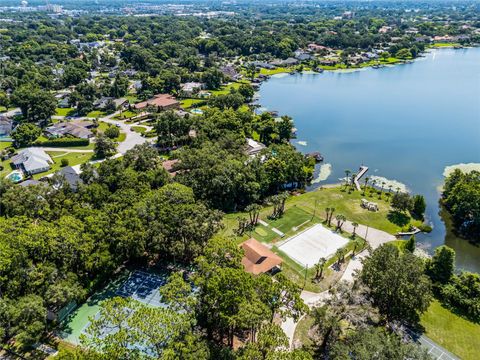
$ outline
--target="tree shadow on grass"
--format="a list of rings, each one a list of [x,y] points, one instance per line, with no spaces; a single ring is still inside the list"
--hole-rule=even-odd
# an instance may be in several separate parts
[[[402,227],[406,225],[410,222],[410,218],[407,214],[397,211],[390,211],[387,216],[387,219],[391,222],[398,226]]]

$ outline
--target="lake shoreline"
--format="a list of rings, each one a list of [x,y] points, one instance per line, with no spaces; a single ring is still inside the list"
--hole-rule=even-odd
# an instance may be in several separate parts
[[[291,142],[302,153],[319,151],[332,166],[330,178],[308,187],[306,191],[313,191],[319,186],[338,182],[343,176],[344,169],[356,170],[362,163],[370,166],[369,175],[377,175],[403,183],[415,194],[423,194],[427,201],[426,217],[434,227],[432,233],[419,235],[416,240],[431,253],[440,245],[449,244],[456,250],[459,269],[480,272],[480,248],[472,247],[468,241],[454,239],[446,241],[445,221],[439,216],[438,201],[439,197],[438,186],[443,184],[445,167],[461,163],[479,163],[478,127],[479,104],[474,101],[478,93],[478,84],[474,82],[480,52],[478,46],[469,49],[455,50],[450,48],[430,49],[408,66],[388,66],[382,71],[374,71],[367,68],[347,70],[357,74],[341,76],[346,70],[325,71],[322,77],[296,75],[272,76],[270,80],[261,84],[258,102],[264,111],[276,110],[281,115],[286,114],[293,117],[297,131],[297,139]],[[435,104],[442,104],[441,109],[427,117],[426,113],[439,108]],[[461,84],[460,91],[453,91],[452,84]],[[447,137],[452,146],[446,147],[444,142]],[[422,166],[415,166],[414,157]],[[314,178],[319,175],[317,166]],[[296,145],[299,140],[306,145]],[[458,119],[452,124],[451,118]]]

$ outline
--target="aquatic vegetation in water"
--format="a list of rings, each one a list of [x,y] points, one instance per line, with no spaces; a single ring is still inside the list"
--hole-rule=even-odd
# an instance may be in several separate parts
[[[396,180],[386,179],[388,178],[374,175],[376,176],[370,176],[370,179],[369,183],[371,186],[374,180],[375,180],[376,184],[375,182],[376,187],[380,188],[382,185],[382,183],[385,183],[384,187],[384,190],[388,190],[390,185],[392,186],[392,191],[396,192],[398,187],[399,192],[409,192],[409,191],[408,187],[404,184]]]
[[[446,166],[444,170],[443,175],[445,177],[449,176],[455,169],[460,169],[463,173],[468,173],[475,170],[480,172],[480,163],[460,163],[454,165]]]
[[[332,171],[332,165],[330,164],[322,164],[320,167],[319,173],[317,177],[312,181],[313,184],[318,183],[319,183],[322,181],[324,181],[331,175]]]

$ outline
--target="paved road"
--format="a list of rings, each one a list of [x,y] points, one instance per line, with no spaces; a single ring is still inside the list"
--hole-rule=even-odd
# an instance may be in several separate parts
[[[99,120],[119,127],[126,135],[125,140],[118,145],[117,149],[118,153],[123,155],[129,150],[136,146],[147,142],[152,143],[155,141],[155,138],[146,138],[141,136],[141,134],[136,132],[132,130],[132,126],[135,126],[135,124],[128,124],[124,121],[113,120],[113,117],[117,115],[118,111],[110,115],[99,119]],[[141,125],[149,131],[152,127]]]

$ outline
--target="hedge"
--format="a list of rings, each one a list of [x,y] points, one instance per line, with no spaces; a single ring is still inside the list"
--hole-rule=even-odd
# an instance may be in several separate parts
[[[89,139],[71,138],[59,138],[57,139],[53,139],[45,141],[35,141],[32,145],[32,146],[51,147],[69,147],[84,146],[88,146],[90,142]]]

